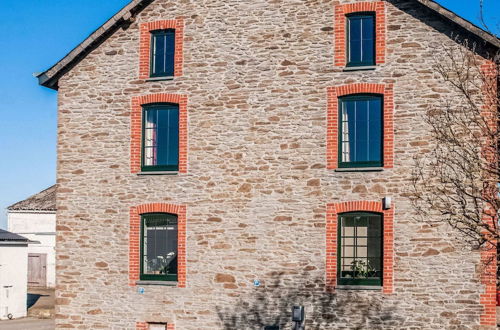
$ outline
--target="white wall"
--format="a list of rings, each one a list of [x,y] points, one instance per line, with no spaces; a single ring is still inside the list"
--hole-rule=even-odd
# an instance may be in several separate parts
[[[56,213],[40,213],[13,211],[9,211],[8,216],[8,231],[21,235],[31,240],[40,242],[40,244],[30,244],[28,247],[28,253],[43,253],[47,254],[47,287],[55,287],[55,243],[56,221]]]
[[[15,318],[25,317],[27,313],[27,246],[11,245],[3,245],[0,241],[0,319],[7,319],[8,312]]]

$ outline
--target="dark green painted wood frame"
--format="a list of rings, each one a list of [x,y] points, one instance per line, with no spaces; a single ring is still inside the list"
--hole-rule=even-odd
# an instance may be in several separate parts
[[[384,139],[384,99],[383,95],[379,94],[364,94],[360,94],[348,95],[339,97],[338,102],[338,145],[338,168],[351,168],[374,167],[383,167],[384,151],[383,153]],[[381,144],[380,148],[381,154],[381,161],[361,162],[342,162],[342,116],[343,102],[347,100],[366,100],[374,98],[380,98],[381,102]]]
[[[151,36],[150,47],[150,61],[149,65],[150,71],[149,73],[151,78],[166,77],[173,77],[174,73],[171,74],[173,75],[159,74],[154,74],[153,71],[154,70],[153,65],[154,56],[153,52],[154,46],[153,44],[155,35],[164,34],[166,34],[168,30],[169,31],[173,31],[174,35],[174,57],[173,61],[174,61],[173,65],[174,71],[175,73],[175,49],[176,45],[175,34],[175,29],[165,29],[161,30],[156,30],[150,31]]]
[[[141,143],[141,171],[144,172],[167,171],[171,171],[174,172],[179,170],[179,164],[175,165],[171,165],[167,166],[166,165],[144,166],[144,154],[145,150],[144,145],[145,141],[145,111],[148,109],[157,107],[162,106],[166,106],[166,107],[170,106],[175,107],[180,111],[178,104],[172,103],[153,103],[149,104],[142,105],[142,114]]]
[[[144,234],[145,221],[148,216],[152,216],[166,214],[168,213],[148,213],[146,214],[141,214],[140,225],[141,226],[140,231],[140,280],[166,281],[174,282],[178,281],[178,274],[174,275],[162,275],[144,274],[144,268],[143,270],[144,260],[144,244],[143,240]],[[175,214],[169,214],[171,215],[178,216]]]
[[[348,285],[371,286],[382,286],[383,280],[383,271],[384,267],[383,262],[383,235],[384,231],[383,224],[383,214],[374,212],[348,212],[344,213],[338,214],[337,237],[337,285]],[[342,226],[341,217],[347,215],[367,215],[371,216],[376,215],[380,217],[381,225],[381,254],[380,258],[381,266],[381,277],[376,279],[359,279],[351,278],[347,279],[341,277],[341,250],[341,238],[342,238],[341,234]]]
[[[357,12],[346,15],[346,25],[345,29],[346,33],[346,67],[355,67],[368,66],[372,66],[376,65],[376,42],[377,38],[376,29],[376,12]],[[373,17],[374,21],[373,33],[374,37],[373,43],[373,60],[369,62],[365,61],[359,62],[349,62],[350,54],[350,28],[349,21],[350,17],[355,17],[357,16],[361,17],[365,16],[365,17],[369,16]]]

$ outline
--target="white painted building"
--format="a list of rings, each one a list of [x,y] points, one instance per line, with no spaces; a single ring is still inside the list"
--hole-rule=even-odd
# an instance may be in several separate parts
[[[20,318],[27,316],[27,277],[28,239],[19,235],[0,229],[0,320],[12,318]]]
[[[28,287],[55,287],[55,274],[56,206],[56,187],[55,185],[34,195],[7,208],[8,226],[8,231],[24,236],[30,240],[39,242],[39,244],[30,244],[27,249],[28,253]]]

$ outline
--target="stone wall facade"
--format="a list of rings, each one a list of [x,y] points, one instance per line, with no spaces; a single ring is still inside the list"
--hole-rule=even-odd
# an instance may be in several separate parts
[[[440,55],[433,46],[455,43],[448,36],[455,28],[411,0],[377,2],[377,9],[385,12],[385,53],[373,71],[345,71],[335,64],[335,7],[361,2],[350,0],[183,0],[157,0],[140,12],[131,25],[116,32],[59,80],[57,235],[57,328],[106,329],[145,329],[147,322],[163,322],[180,329],[254,329],[252,320],[259,318],[270,324],[280,323],[290,329],[288,312],[293,304],[305,304],[308,325],[325,308],[332,308],[332,316],[316,325],[317,329],[355,328],[412,329],[463,329],[494,328],[492,323],[481,325],[483,285],[477,271],[481,256],[452,240],[448,227],[430,226],[417,220],[407,194],[414,155],[432,148],[423,116],[429,104],[455,96],[443,86],[432,69],[432,59]],[[326,290],[328,260],[327,207],[348,202],[381,202],[385,196],[392,196],[393,246],[391,290]],[[393,165],[376,172],[341,172],[328,165],[328,89],[362,83],[391,86],[393,105]],[[176,286],[142,286],[144,293],[131,283],[131,234],[131,208],[153,203],[185,206],[185,285]],[[186,168],[175,175],[138,175],[134,152],[134,100],[156,94],[186,95],[187,128]],[[141,56],[141,28],[154,21],[183,22],[182,66],[173,80],[149,81],[143,77],[144,49]],[[254,287],[253,280],[259,280],[262,286]]]

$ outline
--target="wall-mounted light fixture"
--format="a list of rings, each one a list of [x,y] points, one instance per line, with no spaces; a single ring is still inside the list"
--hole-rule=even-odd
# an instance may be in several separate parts
[[[393,197],[387,196],[383,198],[383,209],[386,210],[391,209],[392,205],[392,198]]]
[[[305,318],[305,311],[303,306],[293,306],[292,311],[292,321],[295,322],[294,330],[304,330],[304,328],[302,325],[303,322]]]

